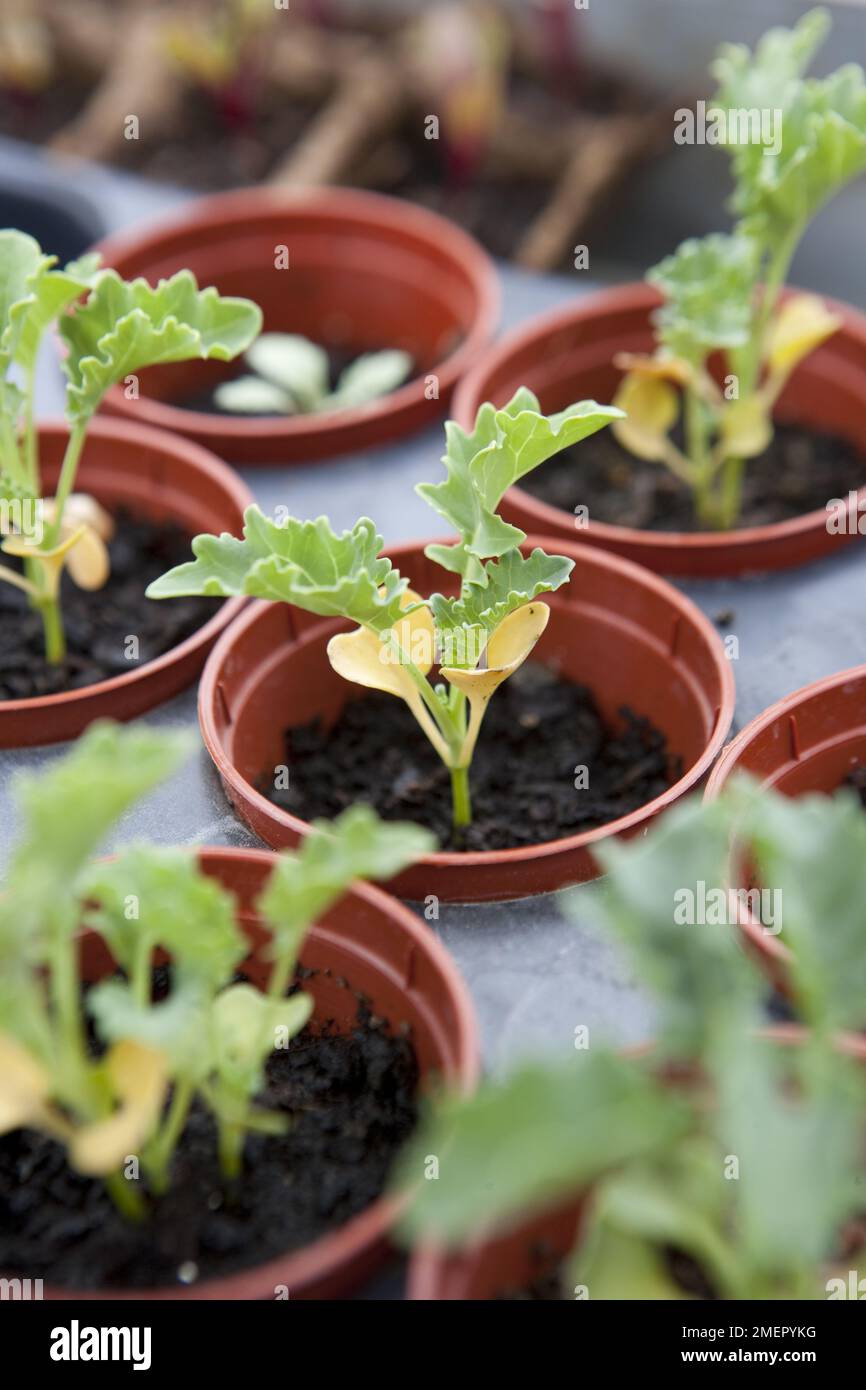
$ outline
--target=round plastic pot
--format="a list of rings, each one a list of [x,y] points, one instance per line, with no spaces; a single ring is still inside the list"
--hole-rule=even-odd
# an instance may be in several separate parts
[[[119,387],[107,393],[106,411],[166,428],[206,445],[233,462],[282,464],[314,460],[391,441],[434,422],[444,413],[457,382],[492,336],[499,314],[499,288],[493,263],[469,236],[443,218],[396,200],[344,189],[286,191],[252,188],[193,202],[151,230],[123,233],[105,240],[95,249],[125,277],[143,276],[153,284],[184,267],[192,270],[201,286],[214,285],[224,294],[249,296],[263,308],[265,331],[295,333],[353,354],[385,347],[405,349],[417,364],[413,379],[387,396],[360,407],[310,416],[255,418],[204,413],[174,405],[230,374],[233,368],[199,361],[141,372],[139,400],[128,401]]]
[[[375,887],[357,883],[310,931],[301,954],[301,965],[316,972],[303,985],[315,1000],[311,1027],[334,1023],[344,1032],[354,1027],[359,993],[369,1000],[373,1012],[387,1020],[392,1030],[408,1027],[419,1065],[422,1087],[436,1082],[458,1091],[471,1092],[478,1078],[478,1034],[469,994],[449,954],[415,914]],[[45,1298],[229,1300],[273,1299],[279,1286],[287,1287],[290,1299],[339,1297],[374,1270],[388,1250],[387,1233],[401,1205],[393,1198],[380,1198],[341,1227],[308,1245],[260,1265],[193,1285],[142,1289],[77,1291],[57,1286],[45,1288]],[[274,856],[265,851],[205,847],[197,852],[202,869],[237,897],[240,922],[249,940],[250,955],[242,969],[254,984],[264,984],[269,968],[266,950],[270,937],[255,915],[254,904],[274,866]],[[86,931],[81,938],[81,978],[89,983],[113,972],[115,967],[101,937]]]
[[[91,423],[77,478],[77,490],[93,495],[111,512],[122,506],[137,515],[179,525],[192,536],[203,531],[242,533],[244,509],[253,501],[247,486],[225,465],[203,448],[168,434],[128,422],[96,420]],[[0,702],[0,747],[41,745],[75,738],[94,720],[105,717],[123,721],[132,719],[178,693],[196,678],[213,643],[243,607],[244,600],[230,600],[215,608],[213,616],[194,633],[165,654],[130,671],[86,687],[45,696]],[[50,496],[57,480],[68,436],[66,423],[43,424],[39,430],[40,457],[46,493]]]
[[[622,374],[613,364],[617,352],[648,353],[655,345],[649,316],[661,301],[656,291],[642,282],[583,297],[565,309],[538,317],[490,349],[462,382],[455,397],[454,414],[467,429],[484,401],[503,406],[523,384],[538,394],[544,411],[553,412],[583,398],[611,402]],[[590,520],[578,533],[585,542],[641,563],[659,573],[698,577],[733,576],[792,567],[823,556],[856,538],[857,533],[833,535],[827,530],[827,510],[822,508],[784,522],[726,532],[652,532]],[[845,305],[826,301],[843,322],[840,330],[800,366],[777,404],[776,420],[844,436],[866,457],[866,319]],[[575,533],[575,517],[512,487],[499,507],[503,517],[526,530],[573,539]],[[866,510],[866,485],[858,492],[858,501]]]
[[[539,1277],[554,1272],[574,1247],[579,1236],[586,1209],[586,1195],[553,1209],[533,1214],[492,1239],[478,1239],[461,1251],[447,1252],[428,1242],[421,1243],[414,1252],[409,1265],[407,1297],[413,1300],[440,1301],[470,1301],[495,1299],[508,1289],[523,1290]],[[793,1023],[762,1028],[760,1036],[780,1046],[795,1046],[803,1042],[806,1030]],[[866,1038],[852,1034],[840,1034],[835,1041],[838,1052],[866,1062]]]
[[[725,748],[707,783],[705,797],[714,799],[737,771],[749,773],[764,787],[792,797],[810,793],[835,793],[855,766],[866,762],[866,666],[860,666],[815,682],[778,701],[750,722]],[[776,988],[786,995],[791,991],[788,975],[789,950],[778,937],[764,932],[760,923],[744,910],[739,921],[750,949],[765,968]],[[748,866],[740,865],[735,873],[742,886],[753,886]]]
[[[657,814],[699,785],[722,746],[733,713],[735,684],[719,637],[701,612],[671,585],[635,565],[589,548],[534,536],[525,541],[526,552],[538,545],[567,554],[576,564],[568,585],[550,598],[551,617],[535,656],[591,689],[605,723],[616,726],[622,705],[630,705],[667,734],[670,751],[682,759],[683,774],[662,795],[614,822],[589,831],[528,847],[488,852],[434,853],[403,873],[388,886],[413,901],[434,894],[447,901],[477,901],[516,898],[553,890],[595,877],[599,871],[593,852],[598,843],[616,835],[642,833]],[[214,649],[200,684],[199,711],[202,734],[229,796],[242,818],[270,845],[283,848],[310,830],[303,820],[273,805],[257,788],[263,773],[284,763],[284,730],[321,717],[332,723],[347,700],[362,695],[332,670],[325,651],[331,635],[352,625],[313,618],[282,603],[254,602]],[[451,576],[425,557],[423,541],[389,549],[390,558],[417,591],[426,594],[448,587]]]

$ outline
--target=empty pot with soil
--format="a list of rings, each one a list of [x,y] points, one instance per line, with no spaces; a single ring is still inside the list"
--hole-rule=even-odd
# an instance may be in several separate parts
[[[279,464],[308,461],[392,440],[440,419],[457,382],[492,336],[498,315],[499,293],[493,264],[469,236],[436,215],[372,194],[336,189],[284,191],[258,188],[195,201],[152,230],[118,234],[99,245],[104,260],[128,276],[142,276],[153,284],[182,266],[191,268],[201,284],[216,285],[223,293],[249,295],[263,309],[266,333],[305,340],[320,352],[312,370],[317,385],[312,406],[301,382],[304,410],[297,401],[247,400],[241,411],[220,407],[214,393],[243,370],[208,363],[168,369],[159,366],[141,374],[139,399],[129,400],[121,389],[108,392],[105,409],[114,414],[167,428],[209,446],[231,461]],[[358,393],[358,378],[370,354],[384,354],[391,369],[375,390]],[[282,369],[273,387],[297,382]],[[392,372],[397,353],[404,369],[398,376]]]
[[[748,103],[744,94],[765,88],[778,94],[777,122],[785,121],[786,139],[770,160],[767,140],[717,130],[715,141],[729,148],[734,186],[731,204],[740,216],[732,231],[688,239],[647,273],[648,285],[628,285],[590,297],[522,328],[491,351],[462,384],[455,408],[461,421],[471,421],[484,400],[502,406],[520,383],[536,390],[548,412],[581,395],[614,401],[627,415],[577,457],[564,453],[506,496],[502,514],[528,529],[569,536],[578,526],[587,542],[675,575],[733,575],[792,566],[825,554],[866,532],[866,426],[862,409],[866,371],[866,320],[846,306],[784,287],[796,249],[816,212],[866,168],[866,144],[855,113],[866,99],[863,73],[851,66],[820,80],[802,76],[831,23],[825,10],[813,10],[790,31],[775,29],[753,51],[723,47],[713,69],[719,83],[712,111],[730,114]],[[780,62],[791,75],[783,91],[774,83]]]
[[[354,812],[309,838],[296,858],[232,849],[179,850],[140,844],[112,860],[87,864],[87,855],[125,807],[175,767],[187,744],[178,736],[100,724],[28,788],[22,842],[5,901],[29,936],[7,939],[8,958],[27,1017],[8,1000],[0,1008],[3,1114],[0,1160],[0,1204],[16,1213],[0,1230],[0,1271],[45,1280],[47,1298],[271,1299],[339,1296],[377,1265],[400,1203],[382,1196],[395,1152],[416,1126],[420,1093],[430,1087],[469,1090],[477,1073],[477,1038],[469,997],[447,953],[411,912],[357,878],[386,873],[415,854],[428,838],[414,826],[384,826],[367,812]],[[66,826],[32,872],[39,828],[61,800]],[[46,1003],[65,971],[75,985],[55,1012]],[[138,915],[129,915],[129,888],[134,888]]]

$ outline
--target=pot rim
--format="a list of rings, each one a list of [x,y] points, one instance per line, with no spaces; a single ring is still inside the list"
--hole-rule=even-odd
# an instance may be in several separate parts
[[[129,671],[82,687],[53,694],[0,702],[0,728],[5,713],[20,715],[49,713],[62,707],[85,702],[92,698],[119,692],[173,665],[207,646],[230,625],[247,604],[244,598],[227,599],[205,623],[181,642],[156,658]],[[88,426],[87,439],[112,440],[131,450],[142,443],[170,454],[180,455],[228,495],[237,507],[240,516],[254,500],[251,491],[237,474],[203,446],[177,435],[129,420],[95,417]],[[38,435],[68,436],[70,426],[61,416],[38,422]]]
[[[240,235],[249,216],[311,212],[337,218],[344,214],[367,219],[370,229],[404,230],[451,253],[451,259],[463,266],[477,301],[471,324],[457,346],[434,365],[444,399],[494,334],[500,317],[502,295],[496,266],[483,248],[468,233],[439,214],[380,193],[336,187],[287,189],[253,186],[192,200],[142,230],[121,231],[100,240],[92,249],[102,255],[105,265],[147,254],[152,243],[170,233],[192,236],[205,227],[237,228]],[[135,409],[147,423],[215,440],[272,442],[325,441],[334,430],[349,431],[357,424],[378,423],[426,399],[423,373],[373,402],[315,416],[259,418],[227,416],[182,408],[141,394]],[[106,407],[122,416],[129,416],[121,389],[113,386],[106,395]]]
[[[724,748],[711,772],[704,790],[704,799],[710,801],[718,798],[731,778],[739,769],[740,758],[756,737],[785,715],[793,715],[803,703],[852,681],[866,681],[866,663],[818,679],[782,697],[755,716]],[[785,984],[784,971],[793,958],[791,950],[778,937],[766,933],[758,919],[744,907],[739,914],[739,927],[752,946],[781,972],[777,981],[779,988]],[[830,742],[837,745],[854,731],[838,731]],[[815,751],[828,745],[826,741],[815,746]]]
[[[409,1198],[381,1196],[345,1223],[299,1249],[229,1274],[219,1275],[188,1287],[160,1286],[149,1288],[79,1290],[46,1284],[46,1298],[63,1300],[156,1301],[189,1301],[223,1299],[238,1301],[262,1298],[262,1287],[284,1285],[301,1290],[362,1252],[364,1248],[383,1238]],[[405,905],[374,884],[359,880],[353,883],[344,896],[361,898],[397,923],[418,949],[431,958],[454,1006],[459,1031],[455,1037],[454,1070],[449,1082],[453,1091],[469,1095],[480,1078],[480,1034],[471,996],[454,960],[436,935]],[[279,858],[278,853],[264,849],[203,845],[186,846],[207,871],[207,864],[256,864],[264,870]],[[371,962],[388,962],[385,953],[360,952]],[[308,935],[327,935],[327,928],[315,923]]]
[[[736,769],[743,750],[750,745],[754,738],[783,715],[792,713],[806,700],[814,696],[819,696],[851,681],[866,680],[866,663],[815,680],[782,697],[764,709],[743,727],[722,750],[710,774],[704,792],[704,799],[715,800]],[[834,736],[834,743],[845,737],[845,730]]]
[[[677,781],[656,797],[622,817],[577,834],[510,849],[465,852],[439,851],[421,857],[418,863],[446,870],[532,862],[564,851],[580,849],[629,830],[668,806],[699,784],[721,750],[735,710],[735,685],[730,663],[720,654],[721,642],[710,621],[690,599],[658,575],[615,554],[571,543],[571,553],[578,560],[614,571],[658,592],[700,629],[710,651],[717,653],[722,692],[715,716],[713,732],[700,757]],[[299,837],[309,832],[310,823],[274,805],[239,773],[224,748],[214,716],[222,668],[238,638],[257,622],[272,600],[254,600],[217,642],[208,659],[199,684],[198,710],[202,737],[221,778],[248,802]],[[441,537],[385,547],[384,553],[394,560],[422,551],[428,544],[442,544],[453,538]],[[569,551],[569,543],[555,537],[528,535],[522,546]],[[337,620],[324,619],[303,631],[295,641],[306,642],[322,638],[323,630]]]
[[[513,355],[535,343],[540,353],[549,337],[572,326],[630,308],[651,310],[663,303],[661,294],[642,280],[584,294],[573,304],[544,312],[500,338],[462,378],[455,393],[452,413],[463,429],[471,429],[477,409],[486,399],[483,389],[487,377]],[[706,554],[726,549],[743,550],[786,538],[794,538],[826,526],[826,508],[818,508],[783,521],[720,532],[698,531],[651,531],[590,519],[590,529],[599,542],[635,545],[647,551],[647,562],[652,563],[653,553],[675,548],[700,550]],[[842,301],[821,294],[824,304],[843,321],[834,337],[846,335],[859,341],[864,353],[864,373],[866,377],[866,316]],[[538,529],[561,526],[569,513],[537,498],[516,485],[509,490],[519,497],[521,509],[531,516]],[[858,500],[866,505],[866,482],[857,491]],[[786,285],[784,294],[806,293],[794,286]]]

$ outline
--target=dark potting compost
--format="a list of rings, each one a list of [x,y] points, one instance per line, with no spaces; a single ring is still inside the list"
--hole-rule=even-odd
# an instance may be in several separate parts
[[[642,530],[695,532],[702,529],[695,520],[691,495],[685,484],[662,465],[639,459],[628,453],[609,431],[603,431],[573,448],[564,450],[521,481],[520,487],[542,502],[572,513],[577,506],[586,506],[590,520]],[[824,507],[832,498],[847,500],[848,492],[866,486],[866,461],[851,443],[840,437],[813,432],[794,425],[777,425],[772,443],[763,454],[748,461],[744,473],[742,511],[736,529],[779,523]]]
[[[238,420],[262,418],[277,419],[282,417],[271,413],[264,413],[229,410],[218,404],[215,398],[217,387],[223,382],[250,374],[250,369],[241,362],[235,363],[230,370],[216,368],[211,382],[204,385],[191,394],[166,402],[177,408],[204,413],[218,415]],[[341,374],[365,353],[388,349],[389,345],[366,348],[361,352],[319,343],[327,353],[329,361],[329,390],[335,390]],[[405,381],[411,381],[417,373],[417,364],[413,363],[408,372]],[[311,418],[328,413],[323,411],[314,414]]]
[[[848,775],[845,781],[844,785],[853,789],[859,797],[865,811],[866,809],[866,765],[860,763]]]
[[[188,559],[190,538],[177,524],[147,520],[119,508],[115,515],[116,533],[110,544],[111,573],[104,589],[84,593],[65,573],[62,582],[62,605],[68,649],[64,662],[52,667],[45,662],[42,621],[22,592],[10,585],[0,585],[0,701],[44,696],[81,688],[128,672],[177,646],[209,620],[219,605],[212,599],[198,597],[182,599],[170,605],[157,605],[145,597],[146,586],[171,566]],[[128,655],[130,636],[138,638],[138,656]]]
[[[149,1203],[149,1218],[139,1225],[123,1220],[100,1181],[80,1176],[67,1166],[63,1150],[54,1141],[25,1129],[0,1138],[0,1271],[25,1275],[70,1288],[141,1288],[186,1284],[247,1268],[301,1247],[345,1223],[382,1194],[394,1155],[415,1127],[418,1068],[413,1048],[406,1037],[391,1036],[362,1004],[352,1033],[303,1031],[285,1050],[271,1054],[259,1104],[291,1115],[292,1123],[285,1136],[248,1135],[243,1176],[234,1186],[222,1178],[217,1161],[217,1133],[211,1116],[199,1102],[194,1106],[175,1155],[170,1190]]]
[[[383,818],[414,820],[433,830],[442,848],[485,851],[535,844],[574,834],[623,816],[661,794],[679,776],[679,762],[668,753],[665,736],[648,721],[625,707],[621,712],[623,727],[615,732],[605,728],[589,690],[564,679],[539,663],[528,663],[498,689],[486,713],[472,763],[471,782],[473,821],[458,840],[452,827],[450,775],[424,737],[408,709],[393,697],[376,693],[348,701],[334,726],[327,730],[319,720],[286,731],[286,758],[289,769],[289,789],[275,789],[271,776],[259,788],[275,804],[305,819],[335,815],[358,800],[370,803]],[[575,781],[588,781],[588,786],[577,790]],[[589,777],[577,775],[585,766]]]

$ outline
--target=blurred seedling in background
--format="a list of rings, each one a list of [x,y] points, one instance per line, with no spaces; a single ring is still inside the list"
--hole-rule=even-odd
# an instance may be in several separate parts
[[[735,188],[730,205],[739,218],[732,232],[688,240],[647,274],[666,301],[655,314],[656,350],[652,356],[621,354],[614,361],[626,371],[615,400],[628,415],[614,430],[620,442],[635,456],[665,465],[691,489],[697,522],[710,529],[734,528],[740,515],[744,469],[749,459],[762,454],[773,440],[773,409],[796,367],[835,332],[842,321],[816,294],[781,295],[794,252],[819,209],[866,169],[866,84],[861,67],[849,63],[824,79],[803,76],[831,23],[825,10],[812,10],[792,30],[772,29],[751,53],[744,45],[723,45],[712,68],[719,86],[707,113],[781,112],[782,130],[778,153],[733,123],[719,128],[720,140],[730,150]],[[710,367],[719,353],[723,363],[721,387]],[[681,425],[683,447],[671,436]]]
[[[173,15],[165,24],[165,46],[170,57],[190,78],[212,97],[228,125],[242,126],[249,123],[255,105],[257,82],[266,48],[268,29],[278,16],[274,0],[208,0],[207,4],[185,6],[179,15]]]
[[[509,25],[499,6],[484,0],[470,0],[466,3],[435,3],[409,28],[405,41],[408,61],[420,96],[429,102],[430,113],[438,118],[448,182],[456,191],[469,185],[484,161],[505,107],[510,48]]]
[[[139,1155],[148,1191],[159,1196],[170,1184],[172,1159],[195,1098],[207,1105],[217,1125],[220,1165],[227,1182],[240,1176],[247,1133],[280,1134],[290,1117],[257,1105],[268,1056],[303,1030],[313,1010],[310,995],[292,991],[298,957],[308,930],[358,877],[389,878],[433,845],[432,837],[416,826],[381,822],[369,808],[356,806],[332,823],[319,821],[296,853],[281,855],[255,907],[270,936],[268,978],[263,990],[235,978],[251,948],[238,924],[234,896],[198,868],[194,851],[134,844],[109,861],[88,861],[128,808],[177,769],[189,748],[185,737],[100,723],[45,773],[21,777],[17,797],[22,829],[0,900],[0,1134],[21,1128],[38,1130],[64,1144],[70,1166],[86,1176],[103,1177],[118,1207],[132,1220],[146,1216],[143,1192],[120,1171],[128,1154]],[[79,972],[79,929],[82,923],[101,936],[119,971],[84,989]],[[170,982],[166,996],[154,999],[153,968],[159,950],[170,957]],[[98,1051],[88,1043],[88,1021],[96,1032]]]
[[[690,802],[674,809],[646,841],[598,846],[608,891],[581,907],[607,936],[620,937],[631,953],[636,976],[652,993],[656,1011],[653,1046],[625,1055],[602,1045],[574,1054],[572,1062],[525,1064],[504,1080],[485,1082],[471,1100],[446,1099],[432,1110],[400,1159],[396,1187],[414,1196],[403,1226],[404,1237],[457,1249],[569,1201],[585,1200],[577,1246],[561,1270],[563,1290],[582,1285],[591,1299],[810,1299],[826,1297],[827,1276],[862,1259],[863,1167],[865,1068],[836,1046],[837,1030],[864,1027],[864,898],[866,894],[866,818],[852,794],[790,801],[741,781],[713,803]],[[763,879],[784,893],[793,998],[810,1027],[800,1042],[785,1045],[762,1036],[764,982],[744,952],[736,927],[677,922],[673,905],[684,886],[726,886],[731,841],[750,851]],[[430,1153],[439,1157],[439,1181],[418,1181]]]
[[[334,636],[327,647],[331,665],[344,679],[403,698],[451,776],[454,827],[471,823],[469,770],[484,714],[495,689],[524,663],[546,627],[550,610],[538,597],[567,583],[574,562],[536,548],[526,557],[520,551],[526,533],[500,519],[496,509],[507,489],[554,454],[597,432],[621,412],[586,400],[548,418],[542,414],[536,396],[522,388],[503,410],[483,404],[470,434],[451,421],[446,426],[445,482],[419,485],[416,490],[459,534],[456,544],[429,544],[424,554],[459,580],[458,595],[418,595],[381,552],[383,542],[372,521],[364,517],[340,536],[334,533],[326,517],[304,522],[290,517],[278,526],[253,506],[246,512],[244,538],[202,535],[193,540],[194,560],[173,570],[150,585],[147,594],[156,600],[192,595],[249,595],[289,603],[322,616],[349,619],[359,625],[354,632]],[[439,679],[428,679],[436,667]]]
[[[127,283],[113,270],[100,268],[98,257],[90,254],[60,269],[31,236],[14,230],[0,231],[0,499],[11,516],[13,508],[36,510],[43,524],[38,531],[7,530],[1,549],[21,562],[21,570],[0,564],[0,580],[22,589],[43,620],[46,661],[57,665],[67,650],[59,595],[64,568],[79,587],[96,591],[109,579],[108,543],[113,529],[112,520],[95,500],[75,493],[76,477],[90,422],[109,388],[149,365],[198,358],[230,360],[245,349],[261,329],[261,312],[250,300],[221,298],[213,287],[200,291],[191,272],[182,271],[152,288],[143,278]],[[34,402],[37,356],[46,332],[57,331],[63,342],[69,436],[54,496],[44,497]]]
[[[264,333],[252,344],[245,354],[245,362],[256,375],[243,375],[220,384],[214,392],[215,403],[223,410],[241,414],[309,414],[361,406],[389,393],[405,382],[412,368],[413,358],[401,350],[387,350],[360,355],[342,372],[334,390],[330,388],[330,366],[328,352],[302,336],[282,333]]]

